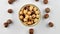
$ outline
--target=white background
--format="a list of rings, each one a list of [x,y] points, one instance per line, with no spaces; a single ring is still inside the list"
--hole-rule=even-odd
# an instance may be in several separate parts
[[[49,3],[47,5],[43,4],[43,0],[41,0],[37,2],[34,1],[36,0],[18,0],[12,4],[13,5],[8,4],[8,0],[0,0],[0,34],[29,34],[29,29],[32,28],[34,29],[34,34],[60,34],[60,0],[49,0]],[[18,13],[21,7],[25,5],[26,4],[33,4],[37,6],[37,8],[38,6],[41,12],[41,20],[37,25],[32,27],[24,26],[21,22],[18,17]],[[47,7],[49,7],[51,10],[50,14],[49,12],[50,17],[47,19],[43,19],[43,15],[45,14],[44,9]],[[4,28],[3,23],[7,21],[8,19],[12,19],[13,20],[13,24],[10,24],[8,28]],[[54,27],[52,28],[50,28],[46,25],[51,21],[54,23]],[[9,8],[13,9],[14,12],[11,14],[7,13],[7,11]]]

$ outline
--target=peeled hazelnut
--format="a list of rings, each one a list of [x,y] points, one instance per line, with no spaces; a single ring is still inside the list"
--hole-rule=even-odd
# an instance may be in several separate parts
[[[49,22],[48,26],[51,27],[53,27],[55,25],[51,22]]]
[[[39,14],[39,11],[35,11],[35,14]]]
[[[18,18],[23,19],[23,16],[22,15]]]
[[[21,10],[19,14],[23,14],[23,12]]]
[[[37,16],[34,14],[33,13],[32,18],[35,18]]]
[[[28,19],[29,17],[29,15],[25,15],[25,18]]]
[[[24,14],[28,13],[27,12],[27,10],[24,10]]]
[[[33,23],[29,21],[27,24],[30,25]]]
[[[36,14],[36,18],[39,18],[41,16],[37,15]]]
[[[34,29],[29,29],[29,34],[34,34]]]
[[[29,19],[32,19],[32,16],[29,16]]]
[[[24,18],[24,22],[28,21],[26,20],[28,19]]]
[[[36,11],[37,9],[35,6],[33,10]]]
[[[30,6],[30,11],[32,11],[33,7],[34,6]]]
[[[49,13],[50,12],[50,8],[46,8],[45,11],[47,13]]]
[[[8,13],[12,13],[14,11],[12,9],[8,9]]]
[[[39,20],[35,18],[34,21],[35,22],[37,22]]]
[[[9,18],[7,21],[8,24],[11,24],[12,22],[11,18],[10,20]]]
[[[4,23],[4,27],[8,27],[9,24],[6,22]]]
[[[44,0],[43,2],[44,4],[48,4],[48,0]]]
[[[29,15],[32,13],[29,11],[28,14]]]
[[[46,20],[49,16],[49,14],[45,14],[44,17]]]

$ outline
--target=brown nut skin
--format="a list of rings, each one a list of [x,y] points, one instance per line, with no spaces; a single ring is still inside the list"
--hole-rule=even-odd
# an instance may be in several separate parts
[[[29,34],[33,34],[34,33],[34,29],[29,29]]]
[[[4,24],[5,29],[6,28],[7,28],[9,24],[6,22]]]
[[[35,0],[36,2],[40,0]]]
[[[48,25],[49,27],[53,27],[55,25],[51,22],[49,22]]]
[[[13,10],[12,9],[8,9],[8,13],[13,13]]]
[[[45,4],[48,4],[48,0],[43,0],[44,5]]]
[[[8,0],[8,3],[11,4],[15,1],[17,0]]]
[[[44,17],[46,20],[49,16],[49,14],[45,14]]]
[[[45,11],[47,13],[49,13],[50,12],[50,8],[46,8]]]
[[[9,18],[7,21],[8,24],[11,24],[12,22],[11,18],[10,20]]]

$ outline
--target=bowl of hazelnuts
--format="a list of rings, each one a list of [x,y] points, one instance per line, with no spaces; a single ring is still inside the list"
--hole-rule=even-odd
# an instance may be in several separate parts
[[[41,13],[39,9],[39,8],[32,4],[28,4],[26,5],[25,5],[20,9],[19,14],[19,20],[21,20],[24,25],[31,26],[35,25],[39,22],[41,17]]]

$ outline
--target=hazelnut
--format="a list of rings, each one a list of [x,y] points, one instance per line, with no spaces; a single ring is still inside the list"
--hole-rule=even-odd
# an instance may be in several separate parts
[[[23,16],[22,15],[18,18],[23,19]]]
[[[33,23],[30,21],[26,24],[31,25]]]
[[[6,22],[4,23],[4,27],[8,27],[9,24]]]
[[[38,1],[40,0],[36,0],[34,1]]]
[[[25,17],[24,19],[24,22],[28,21]]]
[[[36,18],[39,18],[40,16],[41,15],[36,15]]]
[[[46,8],[45,11],[47,13],[49,13],[50,12],[50,8]]]
[[[33,34],[34,33],[34,29],[29,29],[29,34]]]
[[[8,13],[12,13],[14,11],[12,9],[8,9]]]
[[[38,9],[35,7],[32,9],[35,11]]]
[[[30,11],[32,11],[33,7],[34,6],[30,6]]]
[[[39,20],[35,18],[34,21],[35,22],[37,22]]]
[[[8,3],[11,4],[16,0],[8,0]]]
[[[25,17],[27,20],[29,17],[29,15],[26,14]]]
[[[44,5],[45,4],[48,4],[48,0],[43,0]]]
[[[24,14],[28,13],[27,12],[27,8],[25,11],[24,9]]]
[[[46,20],[49,16],[49,14],[45,14],[44,17]]]
[[[21,11],[18,13],[21,15],[24,13]]]
[[[35,14],[39,14],[39,11],[35,11]]]
[[[30,13],[32,12],[28,11],[28,15],[32,14]]]
[[[8,24],[11,24],[12,22],[11,18],[10,20],[9,18],[7,21]]]
[[[53,27],[55,25],[51,22],[49,22],[48,26],[51,27]]]
[[[33,13],[32,18],[35,18],[37,16],[34,14]]]
[[[29,16],[29,19],[32,19],[32,16]]]

